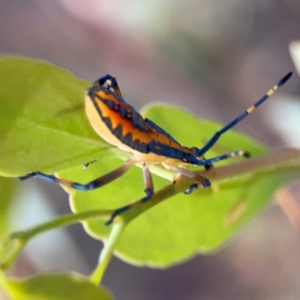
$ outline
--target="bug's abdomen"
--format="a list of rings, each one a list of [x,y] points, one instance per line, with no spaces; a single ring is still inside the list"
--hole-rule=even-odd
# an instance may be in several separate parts
[[[181,159],[189,150],[183,147],[167,133],[152,121],[145,119],[121,98],[109,92],[106,92],[104,88],[98,89],[95,94],[92,87],[86,97],[86,113],[91,124],[96,132],[109,143],[116,146],[125,151],[131,152],[135,154],[140,158],[146,161],[162,161],[164,157],[176,158]]]
[[[120,106],[116,109],[110,107],[103,101],[99,100],[91,101],[90,97],[86,95],[85,106],[87,116],[94,130],[105,140],[109,143],[118,147],[126,151],[136,150],[137,152],[148,153],[149,151],[147,146],[153,134],[149,128],[144,125],[137,119],[133,126],[132,122],[132,118],[128,118],[123,112],[123,118],[120,112]]]

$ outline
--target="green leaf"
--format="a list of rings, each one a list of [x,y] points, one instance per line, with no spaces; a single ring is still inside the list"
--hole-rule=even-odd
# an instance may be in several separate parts
[[[79,80],[70,72],[46,62],[26,58],[14,57],[1,57],[0,62],[0,78],[1,82],[0,97],[1,108],[0,113],[0,134],[1,138],[0,157],[0,174],[7,176],[20,176],[32,171],[39,170],[49,173],[85,163],[108,154],[110,147],[92,129],[85,115],[84,108],[84,97],[85,89],[90,85],[87,81]]]
[[[260,211],[270,199],[277,187],[290,178],[287,174],[270,172],[266,174],[255,175],[250,173],[240,177],[214,184],[212,188],[197,191],[190,195],[179,194],[152,208],[129,224],[116,247],[116,254],[123,259],[137,264],[164,267],[183,261],[199,252],[205,253],[213,251],[220,247],[252,217]],[[143,182],[141,170],[135,167],[114,182],[94,191],[87,192],[71,191],[71,205],[76,212],[81,212],[86,210],[116,208],[130,203],[143,197]],[[209,139],[216,130],[220,129],[220,125],[206,121],[200,121],[187,113],[175,108],[157,105],[150,108],[145,112],[145,116],[156,122],[185,146],[201,146]],[[254,156],[265,154],[269,151],[256,141],[240,133],[229,131],[205,157],[209,157],[239,149],[247,150]],[[79,168],[74,168],[60,173],[61,178],[67,178],[82,182],[87,182],[119,166],[122,162],[115,160],[108,160],[104,163],[96,163],[84,172]],[[84,223],[87,231],[93,236],[101,239],[106,238],[109,230],[101,221],[89,221]],[[155,189],[157,190],[170,182],[154,175]],[[243,160],[240,158],[234,158],[222,163],[227,164]]]
[[[12,279],[2,282],[2,286],[13,300],[69,300],[67,299],[74,300],[107,300],[112,299],[112,296],[102,287],[100,288],[90,282],[86,278],[74,273],[67,274],[47,274],[39,275],[23,280],[14,280]]]
[[[0,92],[1,109],[0,114],[0,134],[1,138],[0,157],[0,174],[8,176],[20,176],[32,171],[39,171],[50,173],[68,168],[59,175],[65,178],[84,183],[108,172],[123,163],[114,157],[125,159],[126,154],[107,144],[94,132],[83,111],[84,91],[89,84],[85,81],[76,79],[71,73],[46,62],[14,57],[5,57],[0,59],[0,73],[2,85]],[[149,210],[128,225],[116,248],[116,254],[123,258],[138,264],[164,267],[185,260],[199,252],[211,252],[224,244],[248,219],[256,214],[268,201],[276,188],[295,174],[290,174],[283,171],[278,172],[274,169],[265,173],[249,172],[241,176],[213,183],[212,188],[197,191],[188,196],[179,194]],[[139,199],[144,196],[141,170],[134,166],[130,171],[113,183],[92,192],[71,192],[71,204],[74,210],[79,212],[95,209],[113,209]],[[145,112],[145,116],[156,122],[185,146],[202,146],[220,126],[216,123],[199,121],[189,114],[172,107],[154,106]],[[207,153],[206,157],[240,149],[250,151],[254,156],[268,153],[267,149],[255,141],[244,135],[230,131]],[[106,238],[110,228],[103,225],[103,221],[89,221],[84,224],[90,234],[98,238]],[[156,191],[170,182],[158,176],[154,176]],[[164,172],[155,166],[150,170],[170,180],[172,176],[170,171]],[[90,166],[86,172],[79,165],[98,158],[98,162]],[[235,158],[215,166],[242,160]],[[190,168],[197,171],[202,168]]]

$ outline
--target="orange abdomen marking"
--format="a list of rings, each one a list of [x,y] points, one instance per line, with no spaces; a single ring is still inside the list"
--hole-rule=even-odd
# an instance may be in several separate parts
[[[145,119],[121,97],[102,86],[93,86],[88,92],[86,103],[86,111],[92,125],[100,136],[110,143],[128,151],[144,153],[152,153],[156,155],[178,159],[182,159],[186,154],[192,152],[187,148],[183,147],[169,134],[152,121]]]

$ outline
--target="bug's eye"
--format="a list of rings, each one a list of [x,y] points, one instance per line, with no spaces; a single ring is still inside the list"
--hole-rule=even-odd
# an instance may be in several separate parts
[[[110,89],[110,87],[114,87],[116,85],[116,81],[115,78],[108,74],[96,80],[93,84],[95,86],[99,85],[104,87]]]
[[[112,85],[112,83],[110,79],[108,79],[104,81],[99,80],[99,85],[100,85],[108,89],[110,89],[110,88]]]

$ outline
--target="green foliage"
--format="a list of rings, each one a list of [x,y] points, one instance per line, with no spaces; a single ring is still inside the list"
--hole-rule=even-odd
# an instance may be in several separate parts
[[[109,147],[98,137],[89,124],[84,112],[83,97],[86,89],[90,84],[86,81],[77,79],[70,72],[57,67],[47,62],[33,60],[27,58],[5,57],[0,59],[0,77],[1,81],[0,98],[1,103],[0,116],[0,134],[1,138],[0,157],[0,174],[7,176],[16,176],[23,175],[35,169],[44,171],[49,173],[84,163],[104,154]]]
[[[83,277],[74,273],[70,273],[68,274],[46,274],[40,275],[24,280],[17,280],[13,279],[9,280],[2,279],[2,284],[7,293],[11,298],[13,300],[88,300],[109,300],[113,298],[104,288],[100,289]]]
[[[210,252],[221,246],[252,216],[261,210],[279,185],[287,179],[285,175],[267,173],[259,176],[249,173],[229,181],[225,180],[219,183],[211,189],[205,189],[197,191],[190,195],[178,194],[167,201],[156,206],[140,216],[128,226],[116,247],[117,256],[137,264],[164,267],[183,261],[199,252],[205,253]],[[143,182],[141,170],[137,168],[133,168],[114,183],[93,191],[88,192],[73,191],[71,198],[72,207],[77,212],[82,212],[86,210],[116,208],[143,197]],[[184,144],[189,146],[203,144],[221,125],[206,121],[200,121],[179,109],[157,105],[150,108],[144,112],[145,116],[156,122]],[[217,146],[206,155],[210,157],[238,149],[247,149],[255,156],[267,153],[267,149],[245,135],[232,131],[221,139]],[[122,162],[114,160],[109,160],[104,163],[95,163],[85,172],[79,167],[61,172],[60,177],[86,182],[117,167]],[[86,229],[91,235],[101,238],[108,236],[109,228],[102,223],[96,220],[86,222]],[[154,179],[156,190],[169,183],[156,175]],[[236,158],[226,162],[227,164],[243,160],[240,158]],[[184,126],[174,126],[174,120],[179,120]],[[241,209],[244,209],[235,221],[235,215]]]
[[[72,209],[77,213],[71,216],[67,215],[18,234],[13,234],[6,239],[0,252],[3,269],[10,265],[26,243],[34,236],[44,231],[82,221],[88,234],[100,239],[108,239],[101,256],[100,262],[88,281],[75,275],[42,275],[23,281],[8,280],[2,277],[1,284],[13,299],[99,299],[110,299],[94,286],[101,280],[113,252],[125,260],[141,265],[160,267],[167,267],[184,261],[199,252],[206,253],[214,251],[220,247],[252,217],[262,209],[279,186],[299,174],[294,172],[300,165],[300,153],[295,151],[279,158],[270,155],[258,161],[252,160],[246,165],[242,158],[234,158],[218,164],[211,171],[203,171],[203,168],[190,168],[209,178],[213,183],[212,188],[199,190],[188,196],[181,193],[191,184],[191,180],[181,177],[174,186],[170,181],[175,175],[159,166],[152,166],[156,193],[151,201],[139,207],[124,213],[110,228],[104,225],[103,217],[108,216],[113,209],[140,199],[144,196],[142,174],[138,166],[133,168],[123,176],[114,182],[94,191],[82,192],[66,189],[70,193]],[[104,142],[92,129],[85,115],[83,106],[84,92],[89,85],[86,81],[76,79],[71,73],[46,62],[16,57],[5,57],[0,59],[0,74],[2,86],[0,90],[0,134],[1,138],[0,157],[0,174],[9,177],[17,177],[32,171],[39,171],[47,173],[59,172],[60,177],[84,183],[94,179],[112,170],[121,164],[129,155]],[[184,145],[201,147],[221,125],[211,122],[198,120],[189,114],[177,108],[155,105],[142,112],[145,116],[157,123]],[[210,157],[234,150],[248,150],[254,157],[268,154],[267,148],[247,136],[231,130],[205,156]],[[13,191],[11,182],[0,181],[1,195],[9,199]],[[2,200],[1,220],[0,230],[6,229],[4,214],[8,205]],[[96,159],[97,162],[84,171],[80,165]],[[229,165],[227,169],[218,166]],[[224,169],[226,174],[219,176]]]

